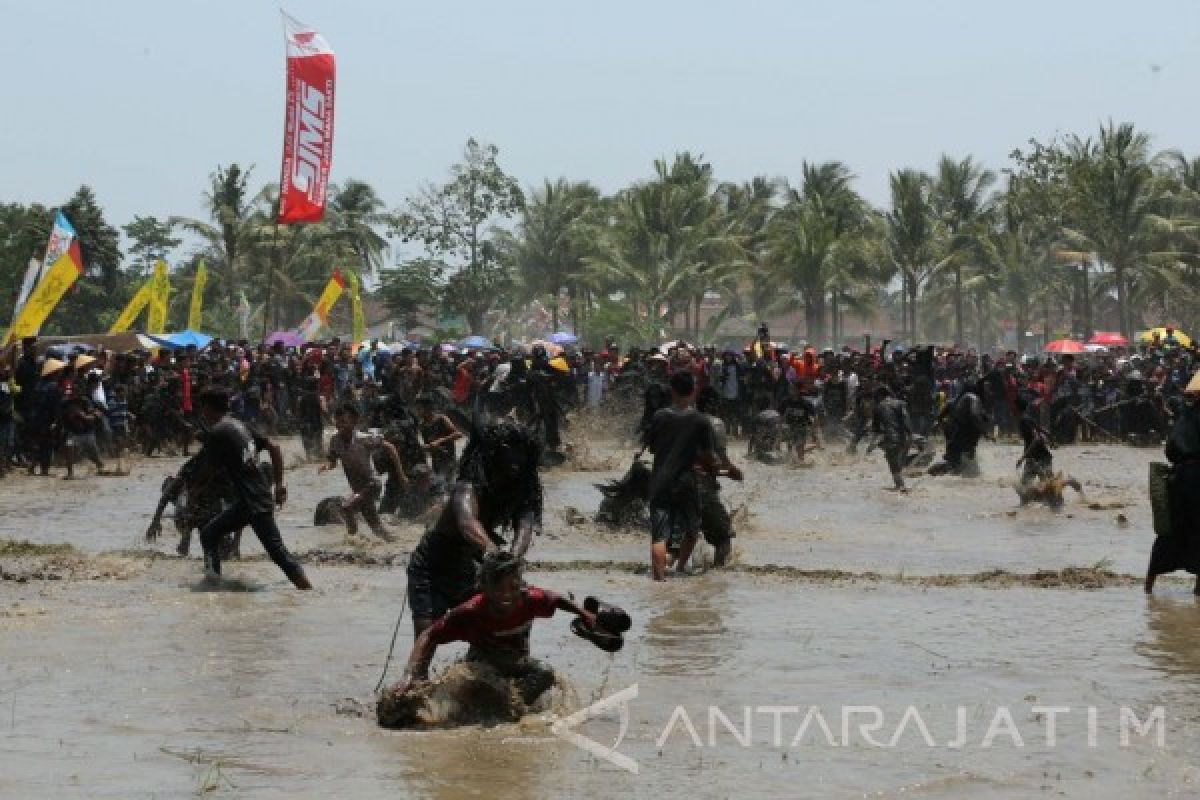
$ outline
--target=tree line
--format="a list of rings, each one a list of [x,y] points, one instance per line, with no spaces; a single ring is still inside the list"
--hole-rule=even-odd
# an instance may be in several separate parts
[[[138,216],[123,227],[127,253],[86,185],[61,207],[79,232],[87,272],[79,287],[50,319],[54,329],[70,333],[104,330],[161,256],[174,265],[172,320],[182,319],[196,265],[205,259],[211,275],[205,325],[218,334],[236,334],[236,310],[244,295],[258,326],[289,327],[307,314],[334,266],[366,277],[404,329],[431,318],[461,318],[460,333],[499,334],[536,302],[546,309],[552,329],[569,325],[589,340],[650,341],[669,333],[710,340],[727,320],[753,321],[802,310],[805,339],[814,344],[841,344],[850,318],[885,313],[899,320],[899,338],[990,348],[1001,344],[1004,328],[1015,329],[1018,347],[1029,348],[1028,330],[1056,326],[1081,337],[1101,328],[1132,335],[1147,324],[1172,321],[1194,330],[1200,320],[1196,271],[1200,263],[1200,159],[1152,149],[1150,136],[1129,124],[1108,123],[1091,136],[1071,135],[1026,143],[995,171],[970,156],[943,155],[933,170],[899,169],[889,175],[889,203],[875,208],[857,191],[853,171],[843,162],[804,163],[795,179],[760,176],[744,182],[720,181],[705,158],[686,151],[654,163],[651,176],[608,195],[587,181],[549,180],[528,191],[501,167],[497,147],[470,139],[443,181],[428,183],[391,210],[369,183],[351,179],[331,189],[328,215],[320,225],[274,226],[277,186],[251,187],[251,172],[235,163],[216,169],[204,194],[206,218]],[[0,283],[15,293],[28,258],[43,249],[54,213],[43,205],[0,204]]]

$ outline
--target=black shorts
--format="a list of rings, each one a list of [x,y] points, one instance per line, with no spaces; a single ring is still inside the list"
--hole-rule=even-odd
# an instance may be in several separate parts
[[[446,612],[470,598],[475,592],[477,587],[475,576],[462,575],[441,577],[435,576],[422,564],[410,562],[407,569],[408,583],[407,590],[409,606],[413,617],[435,620],[444,616]]]
[[[650,523],[652,544],[666,542],[669,548],[678,548],[687,535],[696,533],[701,527],[700,510],[698,504],[674,504],[668,507],[651,507],[650,512]]]

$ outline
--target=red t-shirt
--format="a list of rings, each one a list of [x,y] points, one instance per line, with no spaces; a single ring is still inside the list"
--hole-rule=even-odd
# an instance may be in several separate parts
[[[466,403],[470,396],[470,392],[472,387],[472,375],[470,369],[467,364],[469,362],[466,362],[458,367],[454,384],[452,391],[452,396],[455,401],[460,404]]]
[[[483,593],[478,594],[447,612],[445,616],[433,623],[429,630],[432,641],[439,645],[454,641],[463,641],[490,649],[508,650],[523,654],[528,652],[530,632],[533,618],[550,618],[555,612],[560,596],[548,590],[530,586],[524,590],[521,601],[506,615],[498,617],[489,611]]]

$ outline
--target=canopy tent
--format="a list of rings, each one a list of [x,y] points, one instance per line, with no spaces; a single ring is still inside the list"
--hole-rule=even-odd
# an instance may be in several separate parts
[[[459,347],[465,349],[478,349],[493,350],[497,349],[491,340],[482,336],[474,335],[465,338],[459,342]]]
[[[1070,339],[1062,339],[1050,342],[1043,348],[1043,352],[1058,354],[1070,354],[1075,355],[1087,352],[1084,343]]]
[[[273,346],[277,343],[281,343],[285,347],[301,347],[306,341],[303,335],[295,331],[283,330],[285,331],[276,331],[267,336],[264,342],[269,346]]]
[[[206,348],[214,337],[188,329],[178,333],[147,335],[152,340],[158,345],[172,349],[183,349],[191,345],[199,349]]]
[[[1147,344],[1152,344],[1154,340],[1154,334],[1157,333],[1160,343],[1165,343],[1168,335],[1165,327],[1157,327],[1144,332],[1138,337],[1140,343]],[[1172,334],[1179,346],[1188,347],[1192,346],[1192,338],[1178,329],[1174,329]]]
[[[1118,332],[1096,332],[1087,342],[1091,345],[1102,345],[1108,347],[1123,347],[1129,345],[1129,340]]]
[[[149,350],[160,346],[147,336],[131,332],[123,332],[112,334],[90,334],[67,336],[54,336],[38,337],[36,345],[37,354],[44,355],[49,349],[54,348],[60,352],[77,352],[87,350],[106,350],[116,352],[128,352],[139,349]]]

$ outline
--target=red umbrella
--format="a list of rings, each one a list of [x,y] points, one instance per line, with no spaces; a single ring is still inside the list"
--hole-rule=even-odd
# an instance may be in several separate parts
[[[1089,339],[1088,343],[1092,344],[1108,346],[1128,346],[1129,340],[1120,334],[1115,332],[1097,332]]]
[[[1086,352],[1085,345],[1081,342],[1069,339],[1061,339],[1049,343],[1043,348],[1043,352],[1061,354],[1082,354]]]

